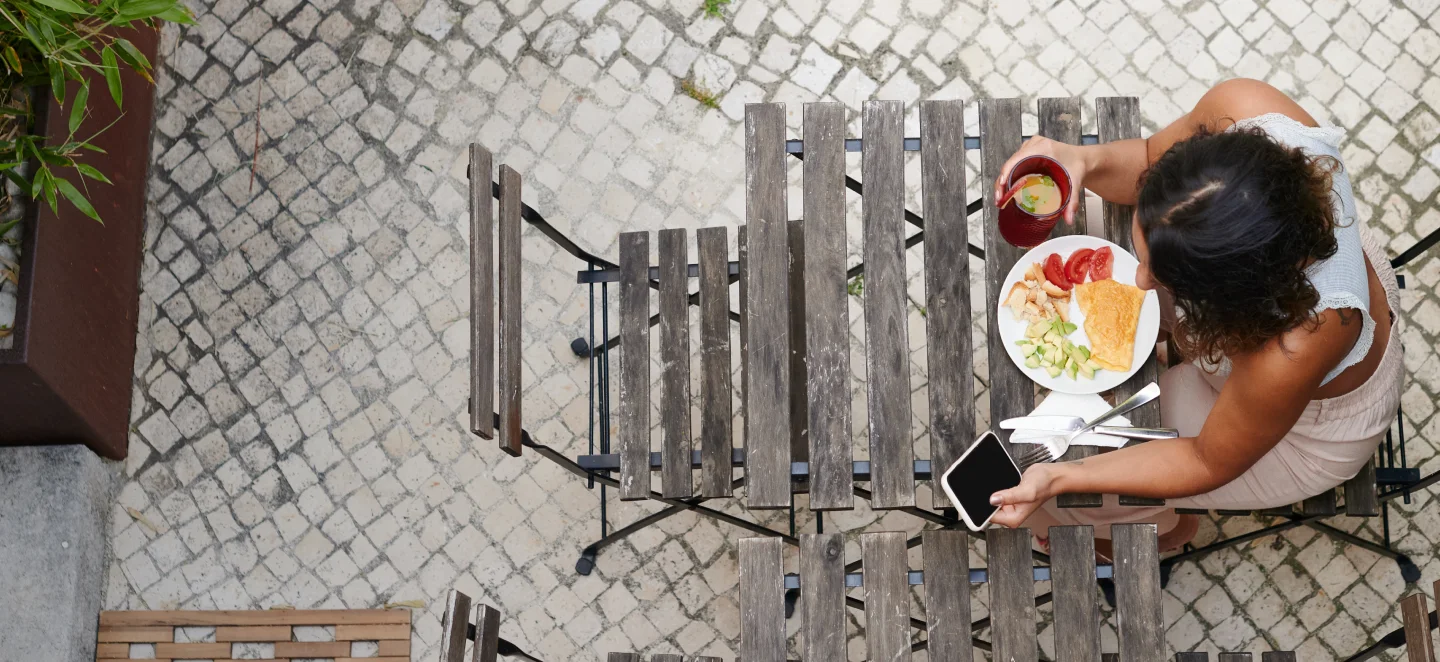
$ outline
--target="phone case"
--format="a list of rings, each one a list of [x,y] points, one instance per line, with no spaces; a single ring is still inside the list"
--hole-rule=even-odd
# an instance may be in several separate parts
[[[963,454],[943,473],[939,482],[942,490],[950,500],[951,504],[955,506],[963,521],[971,531],[980,532],[987,528],[993,518],[994,513],[983,522],[977,525],[961,505],[959,500],[950,489],[948,479],[949,475],[959,467],[969,455],[987,436],[995,438],[996,443],[1001,443],[998,436],[992,431],[986,431],[976,438]],[[1022,473],[1007,450],[1005,457],[1015,468],[1017,473]]]

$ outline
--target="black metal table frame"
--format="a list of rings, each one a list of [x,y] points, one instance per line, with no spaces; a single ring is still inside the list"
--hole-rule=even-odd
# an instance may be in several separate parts
[[[600,490],[600,538],[584,548],[575,566],[578,574],[587,575],[594,569],[600,550],[679,512],[690,511],[757,534],[778,537],[793,545],[797,544],[793,499],[789,511],[789,532],[782,532],[703,505],[705,497],[667,499],[652,491],[649,498],[668,507],[612,531],[607,516],[607,488],[617,485],[610,473],[618,468],[618,457],[610,452],[610,350],[620,343],[618,336],[611,336],[609,326],[609,283],[618,281],[619,264],[588,252],[549,223],[539,212],[522,203],[521,218],[560,248],[585,264],[585,270],[577,272],[577,283],[587,286],[587,337],[575,338],[570,345],[576,355],[587,360],[589,370],[587,455],[574,460],[534,440],[524,431],[522,444],[580,477],[593,489],[598,483]],[[1377,488],[1389,487],[1378,496],[1382,507],[1383,541],[1369,541],[1326,524],[1319,520],[1345,514],[1342,506],[1334,513],[1306,516],[1295,513],[1274,516],[1285,520],[1246,534],[1187,549],[1162,561],[1162,574],[1167,578],[1173,565],[1305,525],[1323,534],[1394,560],[1408,584],[1418,580],[1421,572],[1406,555],[1393,549],[1389,524],[1389,501],[1402,497],[1409,504],[1410,493],[1440,481],[1440,471],[1422,478],[1417,469],[1407,467],[1403,409],[1393,432],[1389,431],[1378,453]],[[898,510],[945,528],[965,528],[952,509],[937,511],[911,506]],[[1440,230],[1436,230],[1390,261],[1397,270],[1440,242]],[[924,240],[924,218],[906,208],[903,217],[920,230],[904,240],[907,249]],[[805,462],[793,462],[792,481],[802,486],[809,472]],[[803,161],[803,142],[788,139],[785,152]],[[860,482],[868,481],[868,463],[856,461],[852,478]],[[915,479],[930,479],[929,460],[915,461]],[[847,174],[846,189],[863,196],[863,184]],[[920,138],[905,138],[904,151],[919,151]],[[739,262],[729,262],[729,279],[732,284],[739,278]],[[846,152],[860,152],[861,139],[846,139]],[[965,150],[980,149],[979,137],[966,136]],[[981,199],[967,204],[966,215],[981,212]],[[863,262],[847,270],[847,279],[864,272]],[[984,260],[984,250],[970,243],[968,253]],[[744,450],[734,450],[735,465],[744,465]],[[815,512],[817,532],[823,532],[823,512]],[[1081,144],[1097,144],[1097,135],[1082,135]],[[1217,511],[1222,515],[1255,515],[1250,511]],[[650,286],[658,289],[656,269],[652,267]],[[855,495],[868,499],[868,490],[855,486]],[[498,182],[492,182],[492,195],[498,199],[501,191]],[[689,305],[698,305],[698,294],[690,294]],[[651,466],[659,468],[658,454],[652,454]],[[907,542],[910,547],[920,544],[918,535]],[[1036,552],[1036,561],[1048,562],[1046,555]],[[847,566],[847,573],[859,568],[858,561]],[[698,272],[697,264],[688,265],[691,276]],[[744,477],[732,481],[735,488],[744,484]],[[648,320],[651,326],[658,324],[658,314]],[[738,321],[739,315],[731,310],[731,321]],[[692,465],[699,467],[697,451]],[[1048,600],[1039,596],[1037,606]],[[1402,288],[1405,278],[1398,276]]]

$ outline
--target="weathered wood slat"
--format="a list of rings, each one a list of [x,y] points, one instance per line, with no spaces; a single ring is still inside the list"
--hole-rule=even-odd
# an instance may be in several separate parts
[[[231,655],[232,647],[231,643],[157,643],[154,647],[154,654],[156,659],[206,659],[225,658]],[[281,641],[276,643],[275,657],[291,657],[287,649],[282,653]],[[349,644],[345,644],[345,655],[349,655]],[[309,657],[321,657],[319,654]],[[332,657],[335,655],[327,655],[323,657]]]
[[[651,657],[652,662],[683,662],[684,659],[682,655],[676,654],[656,654]]]
[[[336,641],[373,641],[406,639],[410,638],[410,625],[337,625],[335,629],[334,637]],[[460,617],[468,620],[468,612]]]
[[[410,641],[408,637],[401,640],[383,640],[377,642],[377,647],[376,654],[381,657],[394,656],[408,656],[410,653]]]
[[[801,536],[800,560],[803,654],[803,660],[845,660],[847,638],[844,575],[844,541],[839,533],[825,534],[805,534]]]
[[[607,662],[641,662],[641,658],[639,654],[635,653],[627,653],[611,652],[607,654]]]
[[[1330,489],[1318,495],[1305,499],[1301,504],[1301,514],[1305,516],[1324,515],[1332,515],[1337,513],[1336,493],[1334,489]]]
[[[478,605],[475,614],[476,627],[475,642],[473,649],[472,662],[498,662],[498,652],[500,617],[499,611],[487,605]]]
[[[738,332],[740,344],[741,364],[741,374],[740,395],[743,418],[747,420],[750,415],[748,405],[749,364],[748,351],[748,299],[747,295],[748,271],[747,226],[741,225],[737,230],[737,256],[739,272],[738,286],[739,314]],[[742,436],[745,429],[742,423]]]
[[[649,302],[650,292],[648,277],[649,253],[649,235],[645,232],[626,232],[619,235],[620,292],[619,296],[620,352],[619,398],[617,413],[620,472],[619,492],[621,500],[639,500],[647,497],[651,484],[649,460],[650,446]]]
[[[1096,100],[1098,138],[1101,143],[1140,137],[1140,116],[1137,97],[1103,97]],[[1104,236],[1114,243],[1132,252],[1131,228],[1133,217],[1133,207],[1106,201],[1103,205]],[[1113,390],[1114,401],[1118,403],[1158,379],[1159,369],[1153,350],[1132,377]],[[1141,427],[1161,427],[1159,406],[1147,406],[1133,412],[1127,416],[1133,425]],[[1120,495],[1121,505],[1163,505],[1163,500]]]
[[[1345,482],[1344,487],[1346,514],[1352,516],[1362,516],[1371,517],[1380,515],[1380,507],[1376,489],[1376,473],[1373,457],[1355,477]]]
[[[1005,241],[998,231],[998,210],[995,206],[994,185],[1004,163],[1021,145],[1021,101],[1013,99],[982,99],[979,114],[979,126],[981,142],[981,190],[984,196],[983,205],[985,236],[987,301],[995,301],[1009,271],[1024,252]],[[987,310],[987,345],[991,416],[991,422],[1027,415],[1035,403],[1034,384],[1010,359],[999,333],[996,317]]]
[[[1038,100],[1038,134],[1057,141],[1072,144],[1079,144],[1081,135],[1082,103],[1079,97],[1063,98],[1042,98]],[[1063,219],[1057,223],[1051,235],[1058,236],[1086,233],[1085,205],[1083,201],[1084,191],[1083,187],[1071,192],[1075,196],[1081,196],[1081,201],[1073,224],[1066,223]],[[1064,494],[1057,497],[1057,504],[1061,507],[1100,507],[1102,497],[1098,494]],[[1099,453],[1099,448],[1092,446],[1072,445],[1062,459],[1066,461],[1079,460]]]
[[[237,610],[189,611],[105,611],[100,614],[99,625],[102,630],[119,628],[160,627],[282,625],[320,625],[410,623],[410,611],[405,609],[391,610],[267,610],[259,611]]]
[[[1165,648],[1162,609],[1158,543],[1156,528],[1154,524],[1126,524],[1112,526],[1114,554],[1118,646],[1121,662],[1136,662],[1158,660],[1164,656]]]
[[[129,651],[130,645],[127,643],[97,643],[96,650],[96,659],[130,659]]]
[[[1034,604],[1034,583],[1031,562],[1031,533],[1025,528],[1013,529],[991,528],[986,531],[987,566],[989,571],[990,610],[993,635],[993,659],[1017,662],[1033,662],[1038,659],[1036,614]]]
[[[1218,662],[1250,662],[1253,658],[1251,653],[1247,652],[1234,652],[1230,653],[1222,652],[1218,654]]]
[[[864,574],[867,655],[868,660],[886,660],[892,662],[903,662],[911,659],[909,606],[910,596],[907,573],[906,535],[902,532],[877,532],[860,534]]]
[[[492,154],[479,144],[471,143],[469,151],[469,178],[471,273],[470,308],[471,334],[471,431],[483,438],[489,439],[494,437],[495,346],[494,231],[492,195]]]
[[[172,626],[105,626],[103,616],[97,638],[99,642],[150,643],[173,642],[174,630]],[[104,614],[113,612],[101,612]]]
[[[903,103],[891,101],[867,101],[863,106],[862,172],[866,194],[862,197],[865,275],[864,308],[865,312],[867,400],[871,465],[871,507],[877,509],[914,506],[913,446],[911,416],[908,334],[908,307],[904,245],[904,208]]]
[[[925,608],[927,621],[928,659],[932,662],[973,662],[973,651],[971,632],[970,581],[968,575],[968,537],[960,531],[946,530],[928,530],[921,533],[925,580]],[[927,213],[927,222],[933,223],[933,215]],[[922,105],[922,123],[926,111]],[[810,659],[840,659],[836,658],[805,658]],[[922,127],[922,147],[925,132]]]
[[[1119,662],[1119,655],[1115,653],[1103,653],[1102,656],[1102,662]]]
[[[688,253],[685,229],[665,229],[659,231],[660,318],[659,322],[661,374],[662,492],[666,498],[687,498],[693,495],[693,474],[691,466],[692,439],[691,430],[689,307],[688,300]]]
[[[975,433],[973,351],[966,202],[963,103],[959,101],[924,101],[920,109],[922,205],[926,220],[925,271],[927,354],[929,381],[930,439],[932,466],[938,477],[969,447]],[[951,507],[936,479],[931,492],[933,508]],[[963,647],[969,651],[968,633]]]
[[[274,654],[276,658],[332,658],[349,656],[351,652],[351,642],[276,642],[274,646]],[[200,658],[213,657],[208,655],[177,655],[169,657]],[[450,659],[463,661],[463,646],[460,650],[460,656]],[[157,657],[162,657],[161,652],[157,649]]]
[[[286,641],[291,639],[292,633],[290,626],[221,626],[216,627],[215,638],[216,642],[263,642]],[[410,636],[408,626],[337,626],[337,639],[339,639],[338,633],[341,627],[394,627],[402,629],[406,637]]]
[[[499,257],[498,292],[499,316],[498,391],[500,410],[499,446],[503,451],[513,456],[519,456],[521,452],[521,340],[522,324],[521,279],[521,205],[522,187],[520,174],[506,164],[499,167],[500,190],[497,244]]]
[[[783,605],[783,541],[778,538],[744,538],[739,541],[739,586],[741,610],[741,627],[740,658],[746,660],[785,660],[785,623]]]
[[[853,509],[851,411],[849,325],[846,272],[845,156],[843,144],[845,133],[845,108],[839,103],[806,103],[804,111],[805,158],[803,168],[805,232],[805,261],[808,418],[810,470],[809,503],[812,510]]]
[[[1094,531],[1092,526],[1066,526],[1049,528],[1055,622],[1055,650],[1057,662],[1096,662],[1100,660],[1101,650],[1098,626],[1101,618],[1096,597],[1097,585],[1095,563]]]
[[[790,465],[790,413],[789,260],[787,220],[784,109],[782,104],[748,104],[745,110],[746,183],[746,209],[748,252],[746,295],[746,410],[745,425],[747,506],[751,508],[785,508],[791,504]]]
[[[731,353],[730,340],[727,228],[720,227],[698,229],[696,237],[699,267],[701,322],[701,495],[708,498],[732,496],[733,456]]]
[[[789,253],[790,321],[789,329],[791,344],[789,367],[791,384],[790,391],[790,451],[792,462],[808,461],[809,455],[808,440],[808,408],[807,387],[808,379],[806,327],[806,293],[804,279],[805,250],[804,241],[804,221],[788,221],[787,230],[787,241]],[[804,484],[796,483],[791,486],[797,491],[808,489]]]
[[[1292,651],[1269,651],[1261,653],[1261,662],[1296,662],[1296,654]]]
[[[1175,658],[1175,662],[1208,662],[1208,653],[1204,652],[1177,652]]]
[[[1406,654],[1409,662],[1436,662],[1436,656],[1429,624],[1429,611],[1424,593],[1415,593],[1402,599],[1401,604],[1403,625],[1406,643]]]

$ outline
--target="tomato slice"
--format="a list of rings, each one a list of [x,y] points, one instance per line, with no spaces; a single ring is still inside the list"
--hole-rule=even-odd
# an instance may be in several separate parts
[[[1074,284],[1083,283],[1090,269],[1091,256],[1095,253],[1095,249],[1083,248],[1074,252],[1066,261],[1064,267],[1064,272],[1067,278]]]
[[[1070,281],[1066,276],[1063,263],[1058,253],[1052,253],[1044,262],[1043,270],[1047,280],[1064,290],[1068,291],[1073,287]]]
[[[1092,280],[1097,281],[1111,278],[1114,258],[1111,248],[1107,247],[1103,247],[1095,251],[1091,258],[1090,267],[1090,276]]]

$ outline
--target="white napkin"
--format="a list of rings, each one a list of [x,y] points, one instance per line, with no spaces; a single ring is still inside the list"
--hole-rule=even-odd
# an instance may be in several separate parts
[[[1052,392],[1031,413],[1031,415],[1053,415],[1076,416],[1089,421],[1109,411],[1113,407],[1097,394],[1071,394]],[[1043,444],[1053,452],[1067,435],[1039,430],[1013,430],[1010,443]],[[1079,436],[1070,444],[1117,448],[1124,446],[1128,440],[1122,437],[1091,432]],[[1130,426],[1129,420],[1122,415],[1108,420],[1104,425]]]

